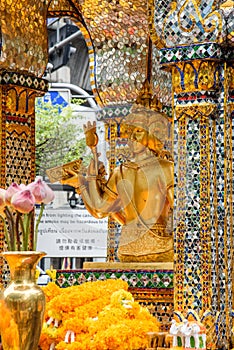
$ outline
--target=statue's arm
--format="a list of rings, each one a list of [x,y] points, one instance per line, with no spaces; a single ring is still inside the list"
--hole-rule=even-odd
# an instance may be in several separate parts
[[[125,224],[125,217],[119,204],[119,200],[117,200],[117,197],[113,196],[113,192],[106,186],[105,186],[103,194],[99,194],[99,189],[96,188],[96,184],[93,183],[88,186],[83,186],[79,187],[79,191],[81,194],[82,198],[87,210],[95,217],[100,219],[110,215],[121,225]],[[90,192],[92,194],[90,197]],[[89,191],[88,189],[89,186]]]
[[[111,214],[122,210],[119,204],[120,200],[118,196],[113,187],[114,181],[114,176],[111,177],[108,182],[110,186],[107,186],[106,182],[103,177],[101,177],[98,175],[94,175],[94,167],[98,166],[96,165],[94,160],[92,160],[88,170],[88,174],[85,176],[80,173],[75,173],[74,171],[68,170],[66,172],[66,177],[59,181],[63,184],[66,184],[74,187],[77,193],[82,196],[83,201],[87,209],[94,217],[99,218],[103,218]],[[68,174],[70,176],[68,179]]]
[[[166,168],[164,169],[166,169],[165,173],[166,177],[167,189],[167,198],[169,202],[171,208],[173,208],[174,202],[174,166],[173,162],[169,162]]]
[[[96,218],[100,219],[105,217],[105,215],[97,211],[90,197],[88,189],[88,185],[84,177],[82,180],[80,175],[79,177],[79,187],[76,188],[77,194],[78,192],[81,196],[86,208],[89,212],[90,214]]]
[[[75,174],[69,173],[74,176],[69,180],[69,184],[76,188],[76,191],[80,194],[87,209],[95,218],[102,218],[110,215],[121,224],[125,224],[125,219],[121,205],[121,199],[117,191],[117,186],[116,186],[118,174],[114,171],[106,184],[106,182],[103,173],[103,165],[101,170],[101,165],[98,159],[99,155],[96,148],[98,141],[98,137],[96,131],[96,122],[89,122],[83,126],[85,134],[87,146],[92,150],[93,157],[88,168],[87,176],[84,176],[78,173]],[[67,182],[64,181],[63,183],[68,183],[68,179]]]
[[[93,164],[90,164],[88,175],[86,178],[86,182],[84,187],[80,187],[81,194],[84,202],[88,204],[91,204],[95,211],[99,212],[102,217],[119,212],[121,209],[121,200],[117,192],[116,185],[117,177],[117,173],[113,172],[109,178],[107,183],[103,184],[99,181],[98,176],[94,175],[93,174],[92,170],[94,166]]]
[[[167,193],[167,197],[170,205],[170,208],[173,208],[174,198],[174,187],[172,183],[168,189]]]
[[[114,189],[110,188],[105,189],[105,185],[104,184],[99,177],[100,171],[100,166],[98,158],[99,154],[97,152],[98,136],[96,130],[96,124],[95,120],[92,124],[90,121],[85,125],[83,125],[86,141],[86,145],[91,149],[93,154],[93,158],[90,162],[88,169],[87,175],[85,178],[78,176],[79,188],[82,198],[88,210],[90,211],[92,215],[100,217],[104,217],[111,213],[114,207],[117,211],[118,205],[118,196]],[[110,180],[109,182],[114,182]]]
[[[169,174],[169,179],[167,187],[167,197],[170,204],[171,209],[173,209],[174,203],[174,163],[171,162],[170,166],[169,167],[168,176]]]
[[[90,214],[99,219],[103,218],[109,215],[111,215],[119,224],[123,225],[125,222],[125,216],[122,209],[121,204],[121,199],[117,192],[116,184],[118,180],[118,172],[114,171],[107,181],[103,182],[99,176],[93,175],[96,167],[95,161],[91,160],[87,176],[85,177],[79,174],[77,176],[77,184],[76,188],[77,192],[81,195],[84,203],[86,207]]]

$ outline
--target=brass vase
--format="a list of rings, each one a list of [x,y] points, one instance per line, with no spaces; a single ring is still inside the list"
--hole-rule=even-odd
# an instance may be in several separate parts
[[[7,288],[3,291],[1,300],[0,301],[0,329],[3,348],[5,350],[37,350],[44,317],[45,303],[45,297],[44,293],[36,283],[35,277],[36,265],[41,258],[46,255],[45,253],[32,251],[16,251],[14,252],[4,252],[2,255],[8,263],[10,269],[11,281]]]

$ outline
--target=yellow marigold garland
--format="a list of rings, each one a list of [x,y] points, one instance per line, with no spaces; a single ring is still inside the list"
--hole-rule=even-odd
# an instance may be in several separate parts
[[[56,350],[123,350],[142,349],[147,346],[147,340],[146,333],[152,331],[158,331],[160,325],[155,318],[149,313],[148,309],[141,307],[139,303],[135,302],[132,295],[128,290],[128,284],[122,280],[114,280],[110,279],[105,281],[88,282],[78,286],[74,286],[62,289],[51,283],[44,289],[47,301],[46,308],[45,320],[39,345],[42,350],[50,350],[51,344],[54,344]]]
[[[61,288],[54,283],[50,282],[47,286],[43,287],[44,292],[46,297],[46,301],[47,303],[56,296],[62,293],[63,292],[65,292],[65,290]]]

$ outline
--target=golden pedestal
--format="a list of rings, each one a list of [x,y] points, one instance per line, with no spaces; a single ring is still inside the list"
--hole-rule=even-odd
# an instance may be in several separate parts
[[[145,263],[139,263],[135,262],[131,263],[115,262],[84,262],[83,267],[85,269],[107,269],[128,270],[173,270],[173,262],[165,262]]]

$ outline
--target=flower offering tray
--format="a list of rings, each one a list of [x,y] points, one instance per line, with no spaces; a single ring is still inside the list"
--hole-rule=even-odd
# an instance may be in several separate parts
[[[133,295],[135,300],[148,308],[151,313],[158,319],[162,326],[161,331],[166,331],[169,329],[172,318],[173,318],[174,304],[173,300],[174,296],[174,289],[173,282],[174,274],[173,263],[168,262],[164,263],[143,263],[95,262],[85,262],[83,268],[78,270],[57,270],[57,274],[56,278],[57,284],[61,287],[68,287],[72,285],[78,285],[88,281],[92,281],[110,279],[122,279],[128,282],[129,290]]]

